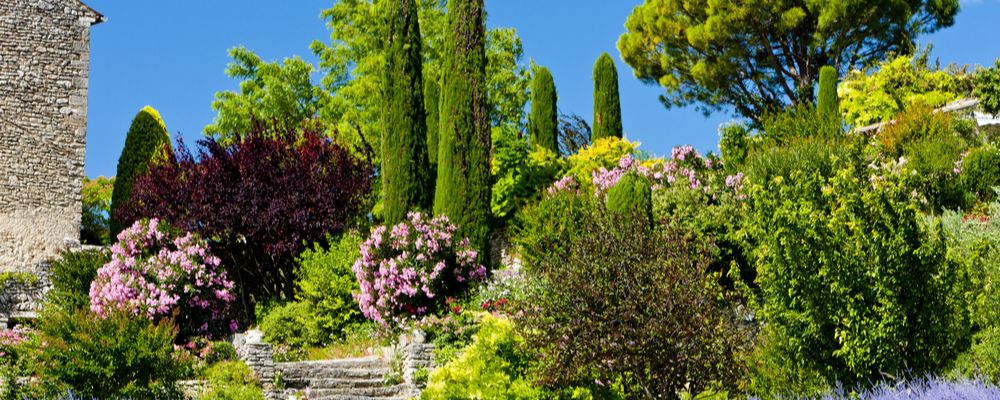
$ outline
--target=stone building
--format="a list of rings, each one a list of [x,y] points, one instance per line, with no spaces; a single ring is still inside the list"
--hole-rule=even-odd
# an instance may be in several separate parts
[[[81,189],[84,172],[90,41],[90,27],[103,21],[103,16],[78,0],[0,0],[0,272],[29,271],[64,248],[78,245],[81,216]]]

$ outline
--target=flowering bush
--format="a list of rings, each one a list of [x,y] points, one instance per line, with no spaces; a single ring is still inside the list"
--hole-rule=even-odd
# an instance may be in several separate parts
[[[118,235],[119,242],[112,247],[112,260],[98,270],[96,278],[90,287],[91,311],[104,318],[113,310],[121,310],[134,315],[144,316],[153,321],[173,316],[183,338],[193,334],[211,335],[236,331],[236,321],[226,319],[228,309],[235,299],[232,290],[234,285],[219,266],[221,260],[211,254],[206,243],[190,233],[175,237],[167,226],[156,219],[137,222]]]
[[[401,326],[411,319],[425,316],[436,310],[448,296],[454,295],[467,288],[470,282],[484,280],[486,276],[486,268],[476,263],[478,252],[470,246],[469,238],[455,238],[458,228],[443,215],[429,220],[422,213],[410,213],[407,220],[390,228],[383,226],[376,227],[369,238],[361,245],[360,257],[352,267],[361,288],[355,295],[363,314],[368,318],[386,327],[392,325]]]

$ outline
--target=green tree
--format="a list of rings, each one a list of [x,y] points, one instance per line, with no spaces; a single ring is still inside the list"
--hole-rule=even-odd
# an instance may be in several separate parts
[[[390,0],[384,3],[386,23],[386,65],[382,89],[386,102],[383,112],[382,154],[380,175],[382,182],[383,219],[388,224],[394,224],[404,219],[410,210],[429,210],[432,200],[431,194],[433,182],[429,164],[426,125],[427,118],[423,102],[423,84],[421,40],[416,4],[411,0]]]
[[[311,47],[320,60],[320,67],[324,72],[322,87],[332,96],[320,111],[320,119],[334,124],[341,139],[349,143],[372,148],[377,162],[382,128],[381,107],[383,103],[381,91],[386,48],[383,44],[384,29],[376,3],[371,0],[340,0],[322,13],[331,34],[329,43],[314,41]],[[527,99],[528,75],[520,64],[522,53],[521,42],[514,29],[490,29],[487,39],[488,79],[491,90],[487,90],[493,119],[523,125],[523,109]],[[418,0],[419,25],[421,29],[424,81],[440,82],[442,72],[443,48],[448,26],[445,14],[445,2],[438,0]]]
[[[169,134],[165,125],[158,112],[151,107],[145,106],[135,117],[127,134],[125,144],[118,161],[117,170],[112,196],[110,227],[110,233],[113,238],[122,230],[131,225],[134,221],[122,220],[118,210],[129,202],[132,196],[132,187],[135,179],[146,173],[151,162],[164,160],[171,151]]]
[[[558,142],[558,132],[559,124],[557,106],[557,95],[553,77],[547,68],[541,67],[536,71],[532,82],[531,95],[531,112],[529,117],[528,130],[530,140],[534,144],[550,150],[555,153],[559,153]]]
[[[485,8],[483,0],[453,0],[448,3],[449,32],[444,53],[449,55],[445,60],[442,92],[440,145],[438,160],[438,171],[434,207],[435,214],[445,214],[458,225],[465,236],[469,237],[474,247],[478,249],[481,262],[488,263],[491,201],[490,174],[491,127],[486,99]]]
[[[240,92],[224,91],[217,93],[211,107],[218,113],[213,122],[204,129],[205,135],[214,136],[224,145],[230,145],[252,129],[255,124],[274,126],[274,130],[283,132],[302,128],[317,116],[318,112],[329,99],[329,95],[321,87],[313,85],[310,78],[314,66],[297,57],[287,58],[281,63],[264,61],[255,53],[243,47],[235,47],[228,52],[233,60],[226,69],[227,76],[240,80]]]
[[[918,35],[953,25],[960,0],[919,0],[897,1],[867,0],[749,0],[645,0],[643,4],[635,8],[626,23],[626,32],[619,40],[618,47],[624,59],[643,82],[662,85],[666,92],[660,99],[668,108],[695,105],[706,113],[728,106],[747,119],[756,122],[760,116],[791,104],[812,103],[813,89],[821,66],[832,65],[840,72],[878,62],[889,54],[909,54]]]
[[[606,137],[617,137],[621,138],[623,133],[619,92],[618,74],[613,59],[605,52],[598,58],[594,68],[594,81],[595,87],[593,132],[592,141]]]
[[[424,88],[424,102],[426,114],[427,138],[427,144],[429,160],[432,174],[436,176],[440,111],[440,86],[438,81],[433,79],[427,79],[425,73]]]
[[[837,82],[838,78],[836,69],[831,66],[824,66],[820,71],[819,90],[817,102],[818,113],[831,118],[839,119],[839,100],[837,92]]]

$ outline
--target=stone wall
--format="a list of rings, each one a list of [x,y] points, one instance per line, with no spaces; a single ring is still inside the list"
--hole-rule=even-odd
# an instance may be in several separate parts
[[[0,272],[29,269],[53,256],[60,250],[78,242],[81,213],[81,191],[85,152],[89,63],[90,27],[102,20],[102,16],[77,0],[1,0],[0,5],[0,133]]]

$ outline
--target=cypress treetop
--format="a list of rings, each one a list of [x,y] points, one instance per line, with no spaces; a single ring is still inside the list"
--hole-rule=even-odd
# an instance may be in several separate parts
[[[614,61],[607,53],[603,53],[598,59],[594,68],[594,82],[595,86],[594,103],[594,114],[592,142],[605,137],[622,137],[623,130],[622,125],[619,91],[618,75]]]
[[[461,234],[470,238],[473,245],[479,252],[479,262],[488,266],[491,210],[490,168],[491,136],[490,114],[487,99],[484,9],[484,0],[452,0],[447,3],[448,29],[446,36],[441,103],[438,165],[434,207],[435,214],[444,214],[460,227]]]
[[[557,95],[553,78],[549,70],[544,67],[540,67],[533,78],[531,90],[531,109],[528,124],[528,133],[532,144],[548,149],[558,154],[558,128]]]
[[[825,115],[834,116],[839,115],[839,100],[837,91],[838,77],[837,71],[831,66],[823,66],[820,71],[819,89],[817,107],[820,113]]]
[[[427,116],[424,110],[421,41],[416,3],[412,0],[387,0],[384,8],[387,31],[386,65],[383,91],[384,99],[381,167],[383,218],[385,223],[394,224],[402,221],[410,210],[428,210],[432,200],[431,191],[433,180],[430,170],[427,142]]]
[[[125,144],[118,161],[116,177],[113,189],[110,222],[111,237],[115,237],[120,232],[134,223],[134,220],[122,220],[120,209],[128,204],[132,197],[132,187],[136,178],[147,173],[151,162],[162,162],[166,160],[171,152],[170,139],[166,126],[157,110],[147,105],[136,114],[127,133]]]

